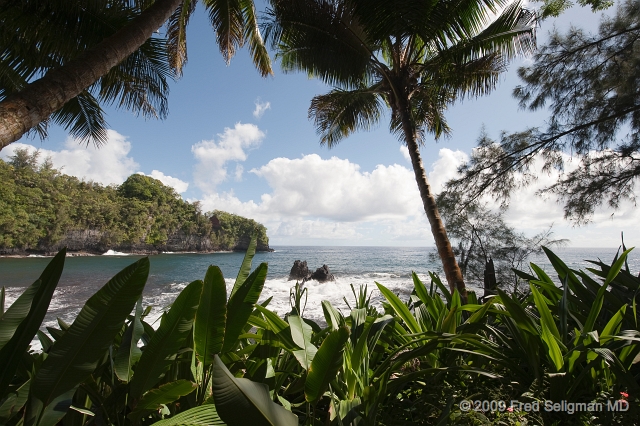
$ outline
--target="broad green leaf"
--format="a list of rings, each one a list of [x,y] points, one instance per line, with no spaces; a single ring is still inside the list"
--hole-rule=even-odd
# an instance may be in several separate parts
[[[8,395],[0,407],[0,424],[6,424],[8,420],[19,412],[26,403],[29,393],[31,380],[29,379],[13,392]]]
[[[267,386],[262,383],[257,383],[247,379],[234,377],[216,354],[214,361],[214,367],[212,381],[212,391],[217,412],[221,419],[229,426],[242,426],[246,425],[259,426],[298,426],[298,420],[297,416],[271,400]]]
[[[366,347],[368,340],[368,336],[373,326],[375,320],[374,317],[368,316],[365,321],[364,327],[362,333],[358,338],[352,352],[351,357],[351,365],[355,368],[361,365],[363,361],[363,357],[366,352]],[[373,342],[373,346],[375,346],[376,342]]]
[[[317,348],[311,343],[311,339],[313,332],[311,326],[306,323],[298,315],[290,315],[287,319],[291,329],[291,337],[295,344],[299,346],[302,350],[293,352],[294,354],[302,366],[304,368],[308,370],[317,352]]]
[[[39,329],[36,333],[36,334],[42,346],[44,352],[48,352],[50,348],[53,344],[53,342],[50,337],[40,330]]]
[[[422,331],[414,316],[411,313],[406,305],[391,291],[381,284],[375,282],[380,291],[390,304],[396,313],[405,323],[409,329],[413,333],[418,333]]]
[[[533,321],[520,304],[503,291],[497,288],[497,290],[500,300],[505,306],[509,314],[520,328],[529,332],[535,335],[540,335],[534,324]]]
[[[172,403],[181,397],[189,394],[197,388],[196,384],[188,380],[180,379],[160,386],[145,393],[137,403],[134,409],[127,417],[133,420],[145,415],[150,411],[156,411],[164,404]]]
[[[531,290],[536,306],[541,318],[541,323],[543,323],[547,328],[557,339],[561,339],[560,335],[550,310],[542,295],[540,293],[534,284],[530,283]]]
[[[329,301],[323,300],[321,303],[326,322],[328,323],[332,330],[337,330],[340,326],[344,325],[344,319],[340,312],[332,306]]]
[[[139,359],[142,353],[137,344],[144,332],[144,329],[141,321],[142,307],[142,296],[137,302],[133,319],[123,335],[122,339],[114,360],[114,370],[119,379],[127,383],[131,380],[133,373],[132,367]]]
[[[50,302],[63,270],[67,250],[63,249],[51,260],[36,282],[25,290],[4,313],[0,319],[0,367],[0,395],[2,395],[12,380],[19,364],[42,323],[48,309]]]
[[[54,343],[32,382],[31,396],[25,416],[25,425],[30,426],[36,423],[44,408],[51,404],[60,396],[72,390],[90,376],[100,360],[106,353],[114,338],[122,329],[125,320],[132,311],[144,288],[149,271],[149,258],[143,258],[121,271],[88,300],[68,330]]]
[[[266,321],[269,328],[276,333],[279,333],[290,327],[289,324],[272,311],[263,307],[257,304],[255,307],[256,310],[264,315]]]
[[[628,253],[634,249],[633,246],[632,248],[625,250],[621,255],[614,263],[611,267],[607,275],[604,285],[606,287],[614,280],[623,266],[626,260]]]
[[[229,352],[235,345],[238,337],[247,323],[247,321],[253,311],[262,291],[268,270],[267,263],[262,263],[253,271],[231,296],[227,305],[227,317],[224,341],[222,352]]]
[[[331,332],[325,339],[318,350],[309,369],[305,383],[305,397],[306,401],[311,402],[317,401],[325,392],[329,384],[335,377],[342,364],[342,355],[345,344],[349,336],[349,332],[347,327],[342,327]]]
[[[194,336],[195,350],[199,361],[204,363],[205,367],[212,363],[214,355],[221,351],[224,340],[225,326],[227,314],[226,284],[224,280],[223,275],[219,267],[215,266],[210,266],[206,273],[199,305],[196,313],[194,325]]]
[[[441,326],[441,331],[444,333],[455,334],[457,327],[456,315],[457,317],[458,306],[452,306],[451,310],[448,313],[444,319]]]
[[[255,229],[251,235],[250,243],[247,249],[230,295],[231,299],[246,280],[250,274],[251,268],[252,260],[254,256],[257,245],[257,233]]]
[[[564,368],[564,363],[562,353],[556,340],[553,334],[548,327],[544,321],[541,321],[542,332],[541,336],[547,347],[548,352],[549,356],[553,363],[555,367],[557,372],[560,372]]]
[[[214,404],[206,404],[201,406],[189,409],[170,418],[153,423],[154,426],[228,426],[219,418]]]
[[[449,290],[442,282],[438,275],[434,273],[430,272],[429,271],[430,278],[431,276],[432,283],[435,283],[444,296],[447,303],[450,303],[451,299],[451,294]]]
[[[624,304],[620,309],[609,321],[604,328],[601,334],[600,340],[603,344],[610,339],[619,332],[620,325],[623,319],[628,305]]]
[[[191,283],[180,292],[168,312],[163,315],[160,325],[145,348],[136,367],[133,377],[130,383],[130,398],[137,400],[147,391],[155,386],[160,378],[171,365],[176,354],[181,349],[192,332],[193,321],[197,310],[202,290],[202,281],[197,280]]]

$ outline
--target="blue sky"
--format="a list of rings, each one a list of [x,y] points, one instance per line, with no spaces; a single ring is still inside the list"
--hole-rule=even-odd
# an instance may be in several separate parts
[[[131,173],[140,172],[156,177],[175,187],[186,200],[201,200],[204,210],[221,209],[253,218],[267,225],[272,245],[354,245],[431,246],[433,242],[421,205],[411,167],[397,139],[389,133],[386,119],[373,131],[355,134],[332,149],[320,146],[314,127],[306,116],[311,97],[328,91],[329,87],[300,73],[284,75],[274,62],[274,77],[263,78],[256,72],[245,49],[241,50],[227,67],[220,55],[205,11],[200,4],[188,29],[188,61],[181,79],[171,84],[168,119],[162,121],[141,119],[127,111],[107,108],[111,142],[99,150],[78,145],[61,128],[52,127],[47,141],[23,139],[0,152],[0,157],[5,158],[16,148],[25,144],[38,148],[66,173],[107,184],[120,183]],[[420,152],[435,190],[454,174],[456,167],[471,151],[483,125],[491,136],[497,137],[501,130],[519,130],[544,123],[545,113],[520,111],[510,93],[519,82],[515,70],[529,60],[522,58],[514,62],[493,95],[452,105],[446,115],[453,132],[451,139],[438,141],[428,140]],[[619,233],[624,230],[630,243],[640,235],[633,229],[639,215],[632,206],[624,206],[611,220],[608,210],[598,211],[591,225],[577,229],[562,219],[561,208],[552,200],[542,200],[534,196],[535,188],[517,194],[508,215],[510,224],[532,236],[554,224],[555,236],[571,239],[571,246],[613,247],[619,245]],[[588,9],[574,8],[555,21],[545,21],[538,30],[538,43],[543,44],[554,25],[561,30],[572,22],[595,30],[599,18]],[[553,178],[542,175],[540,185]]]

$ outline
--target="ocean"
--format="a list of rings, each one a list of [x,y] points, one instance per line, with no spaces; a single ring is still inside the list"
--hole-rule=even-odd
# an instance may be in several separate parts
[[[372,300],[379,305],[381,297],[375,285],[376,281],[402,295],[407,295],[412,289],[411,271],[415,272],[428,283],[428,271],[439,273],[444,282],[444,275],[438,262],[431,261],[429,255],[435,248],[379,247],[316,247],[287,246],[274,248],[275,252],[258,252],[253,259],[253,268],[262,262],[267,262],[270,270],[260,300],[274,296],[269,308],[282,315],[290,310],[289,291],[296,281],[288,281],[288,274],[295,260],[307,260],[310,272],[326,263],[335,277],[335,281],[320,283],[309,280],[305,285],[308,291],[304,316],[314,319],[323,319],[321,301],[327,300],[346,313],[347,307],[343,300],[353,301],[350,285],[367,285],[373,292]],[[143,297],[143,305],[153,307],[149,320],[153,322],[158,319],[163,309],[170,305],[180,291],[191,281],[203,278],[208,266],[213,264],[221,268],[230,292],[243,257],[243,253],[224,252],[208,254],[185,253],[150,255],[151,270]],[[110,252],[107,256],[67,257],[64,271],[44,322],[43,326],[56,326],[56,317],[71,323],[87,299],[120,270],[141,257]],[[6,307],[10,305],[26,287],[36,280],[50,259],[42,257],[0,258],[0,285],[6,288]],[[585,260],[601,260],[611,263],[617,249],[601,248],[556,248],[555,252],[573,269],[583,269],[590,266]],[[535,256],[529,259],[551,273],[552,269],[545,256]],[[640,257],[631,252],[629,259],[630,268],[637,273],[640,268]],[[469,288],[482,291],[478,286],[468,283]]]

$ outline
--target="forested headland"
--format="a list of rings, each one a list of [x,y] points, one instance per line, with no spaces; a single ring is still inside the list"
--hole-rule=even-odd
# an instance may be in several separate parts
[[[220,211],[202,212],[198,202],[191,203],[184,200],[172,188],[153,178],[138,174],[130,175],[122,185],[103,185],[69,176],[54,168],[49,160],[39,161],[37,152],[32,153],[20,149],[8,162],[0,160],[0,255],[49,254],[67,246],[70,252],[98,254],[111,250],[143,254],[163,252],[198,251],[204,252],[238,250],[247,250],[251,232],[255,228],[258,234],[258,250],[265,251],[269,250],[266,228],[253,220]]]

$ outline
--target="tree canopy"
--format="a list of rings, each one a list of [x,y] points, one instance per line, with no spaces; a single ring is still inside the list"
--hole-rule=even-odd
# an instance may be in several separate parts
[[[100,236],[99,246],[103,249],[141,245],[155,247],[159,250],[177,233],[183,238],[208,239],[211,249],[230,250],[244,242],[254,227],[258,232],[259,247],[268,247],[266,228],[255,221],[220,211],[202,212],[199,204],[186,202],[170,187],[153,178],[137,174],[131,175],[121,186],[103,186],[97,183],[84,181],[64,174],[52,167],[50,161],[40,161],[38,151],[31,153],[19,148],[9,162],[0,161],[0,250],[26,250],[49,251],[74,232],[93,232]],[[211,219],[215,215],[219,226],[213,227]]]
[[[450,183],[449,189],[463,192],[473,199],[487,192],[507,205],[511,192],[536,180],[536,160],[542,159],[544,171],[559,170],[560,176],[556,183],[539,191],[543,194],[555,194],[564,205],[564,216],[579,224],[589,222],[597,206],[606,205],[613,209],[618,208],[623,200],[636,201],[635,186],[640,174],[640,3],[636,0],[620,4],[615,17],[603,17],[598,34],[589,34],[578,28],[572,28],[565,34],[554,31],[549,42],[536,53],[533,66],[519,69],[519,74],[524,83],[513,91],[521,107],[533,110],[548,108],[550,115],[545,127],[534,127],[515,133],[503,132],[498,142],[483,133],[469,163],[460,168],[464,176]]]

